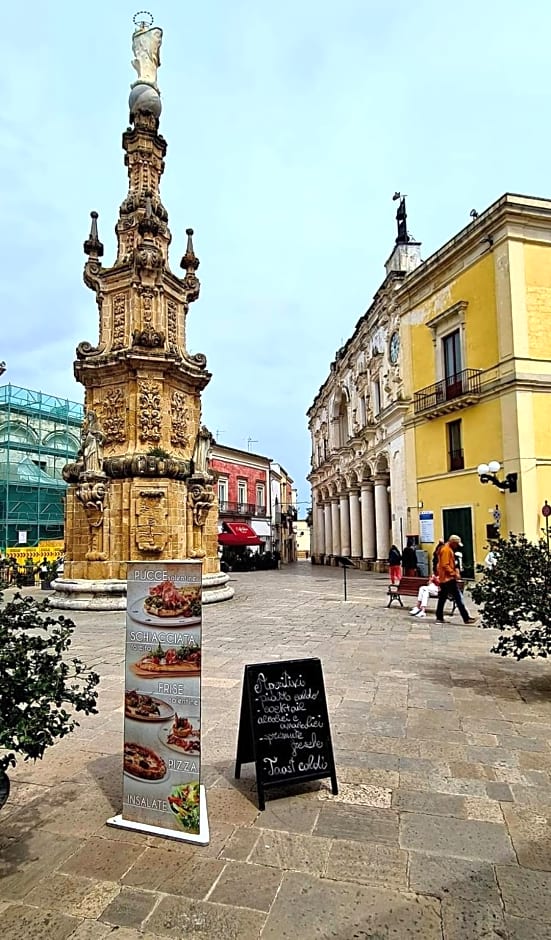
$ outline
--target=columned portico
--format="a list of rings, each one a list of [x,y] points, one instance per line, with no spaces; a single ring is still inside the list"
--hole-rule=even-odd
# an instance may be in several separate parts
[[[339,498],[340,516],[340,554],[348,557],[351,553],[351,546],[350,513],[348,493],[341,493]]]
[[[334,556],[341,556],[340,518],[339,505],[339,496],[335,496],[331,498],[331,516],[332,538],[332,549],[331,554]]]
[[[390,547],[389,530],[390,522],[388,496],[387,492],[388,478],[385,476],[376,476],[374,480],[375,525],[376,537],[376,556],[378,561],[387,561]]]
[[[351,548],[351,556],[354,558],[362,558],[362,537],[361,512],[358,488],[353,487],[349,493],[350,536]]]
[[[326,560],[332,553],[332,522],[331,503],[328,499],[324,504],[323,508],[324,520],[324,554]]]
[[[374,491],[373,483],[369,481],[363,481],[361,485],[361,528],[362,550],[362,558],[368,560],[374,560],[376,556]]]

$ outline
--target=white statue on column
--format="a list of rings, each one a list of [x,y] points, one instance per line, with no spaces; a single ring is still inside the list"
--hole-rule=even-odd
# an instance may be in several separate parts
[[[132,45],[134,57],[132,64],[138,74],[138,82],[151,85],[157,90],[157,70],[160,65],[160,50],[163,32],[159,27],[151,28],[148,24],[140,23],[132,35]]]

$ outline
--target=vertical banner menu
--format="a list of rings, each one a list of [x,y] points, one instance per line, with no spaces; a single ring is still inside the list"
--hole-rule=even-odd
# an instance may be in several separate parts
[[[120,825],[125,822],[166,831],[182,838],[199,836],[201,824],[200,774],[201,748],[201,650],[202,616],[201,592],[202,568],[200,561],[136,562],[128,564],[127,591],[124,731],[123,808]]]

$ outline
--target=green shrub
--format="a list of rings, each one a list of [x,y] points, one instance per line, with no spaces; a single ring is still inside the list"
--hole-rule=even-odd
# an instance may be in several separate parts
[[[66,658],[75,626],[73,622],[62,615],[56,617],[50,616],[48,601],[40,602],[33,598],[16,594],[5,606],[0,593],[0,747],[9,752],[0,757],[0,771],[16,764],[16,754],[24,756],[24,760],[42,758],[47,747],[74,730],[77,724],[75,712],[96,713],[98,675],[76,658]]]
[[[512,656],[518,660],[528,657],[546,657],[551,654],[551,564],[546,542],[542,540],[536,544],[527,540],[524,535],[510,534],[508,539],[499,539],[495,548],[497,560],[495,567],[484,571],[483,578],[470,590],[474,601],[481,606],[481,627],[496,628],[504,632],[491,651],[504,656]]]

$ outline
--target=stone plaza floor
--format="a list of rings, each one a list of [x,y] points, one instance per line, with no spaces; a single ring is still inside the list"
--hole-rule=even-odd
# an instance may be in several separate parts
[[[202,747],[211,841],[204,849],[106,826],[104,820],[121,811],[124,638],[124,613],[76,613],[75,652],[101,673],[99,715],[83,718],[79,730],[53,747],[39,764],[20,763],[13,773],[11,798],[0,814],[0,920],[2,940],[155,940],[168,937],[186,940],[411,940],[551,940],[551,665],[543,660],[517,663],[488,652],[496,635],[453,617],[445,627],[410,617],[407,609],[385,609],[387,580],[383,576],[348,573],[349,601],[343,602],[342,571],[299,563],[284,570],[234,575],[235,600],[204,608]],[[243,668],[246,663],[302,657],[322,658],[340,789],[334,798],[325,782],[306,785],[280,796],[268,794],[265,812],[258,811],[254,790],[254,766],[245,765],[240,782],[233,779]]]

